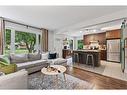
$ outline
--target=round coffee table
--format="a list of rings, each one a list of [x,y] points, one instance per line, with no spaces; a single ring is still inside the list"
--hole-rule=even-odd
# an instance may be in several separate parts
[[[66,71],[66,67],[61,65],[51,65],[49,66],[57,69],[57,71],[47,71],[49,70],[45,67],[41,69],[41,71],[43,75],[43,80],[44,78],[44,76],[47,75],[51,75],[56,76],[56,82],[58,85],[58,76],[59,74],[63,74],[64,78],[65,83],[66,82],[65,71]]]

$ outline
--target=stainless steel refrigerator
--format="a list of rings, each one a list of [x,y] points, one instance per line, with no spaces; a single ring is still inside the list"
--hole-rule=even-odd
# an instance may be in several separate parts
[[[120,62],[120,39],[114,39],[112,40],[107,40],[107,61]]]

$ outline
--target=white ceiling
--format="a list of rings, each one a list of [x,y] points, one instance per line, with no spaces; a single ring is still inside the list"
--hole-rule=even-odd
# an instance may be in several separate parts
[[[43,28],[46,28],[50,30],[55,30],[75,24],[79,22],[88,20],[103,16],[109,14],[126,9],[127,9],[127,7],[123,6],[122,7],[120,6],[0,6],[0,16],[14,20],[18,22],[19,22],[35,26]]]
[[[84,35],[98,33],[105,32],[109,30],[111,30],[120,29],[121,27],[121,25],[123,21],[123,19],[119,19],[121,20],[117,20],[109,22],[108,22],[101,24],[94,25],[89,27],[78,29],[73,30],[64,32],[61,32],[61,34],[62,34],[75,37],[82,37]]]

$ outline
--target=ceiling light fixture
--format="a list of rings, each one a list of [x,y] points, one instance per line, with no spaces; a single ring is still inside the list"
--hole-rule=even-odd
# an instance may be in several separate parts
[[[83,31],[80,31],[81,34]]]
[[[94,32],[96,32],[95,28],[93,31]]]
[[[109,30],[120,29],[122,27],[119,25],[114,25],[114,26],[102,27],[101,30]]]

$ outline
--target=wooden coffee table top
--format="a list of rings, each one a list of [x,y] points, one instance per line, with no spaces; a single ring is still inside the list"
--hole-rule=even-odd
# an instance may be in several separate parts
[[[61,65],[50,65],[50,67],[56,68],[56,69],[60,71],[61,72],[55,71],[48,71],[46,67],[42,68],[41,71],[43,74],[48,75],[57,75],[65,72],[66,71],[66,67]]]

